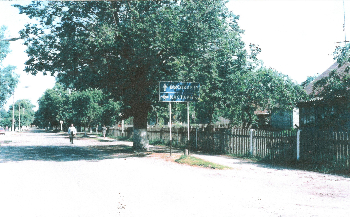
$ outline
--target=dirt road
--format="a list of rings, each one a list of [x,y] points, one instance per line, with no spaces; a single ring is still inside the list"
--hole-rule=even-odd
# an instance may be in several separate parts
[[[342,216],[346,217],[350,215],[350,179],[339,176],[328,175],[304,171],[270,167],[235,159],[228,159],[216,156],[197,156],[216,162],[231,166],[232,170],[213,170],[186,166],[152,156],[136,155],[130,151],[130,143],[110,142],[102,142],[95,139],[77,139],[72,146],[65,135],[45,133],[22,133],[0,137],[0,216],[9,217],[97,217],[138,216],[196,216],[200,217],[211,216]]]

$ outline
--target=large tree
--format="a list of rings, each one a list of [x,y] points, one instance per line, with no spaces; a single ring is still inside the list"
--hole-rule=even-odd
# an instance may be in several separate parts
[[[0,28],[0,91],[0,107],[2,107],[13,93],[16,86],[18,82],[18,75],[14,73],[15,67],[13,66],[3,66],[2,62],[10,52],[9,45],[9,39],[6,39],[5,36],[6,26],[5,28],[4,26]]]
[[[73,92],[70,98],[71,102],[72,110],[72,118],[74,123],[80,123],[84,128],[88,127],[89,128],[98,123],[99,125],[103,110],[102,104],[103,100],[103,94],[101,90],[93,89],[87,89],[89,90],[79,91]]]
[[[225,111],[227,116],[232,120],[241,120],[235,124],[241,124],[245,128],[250,128],[257,118],[254,114],[255,111],[264,111],[266,110],[270,112],[275,109],[278,109],[286,111],[290,111],[295,107],[297,102],[306,98],[307,97],[306,93],[301,86],[292,81],[289,77],[270,68],[261,67],[254,70],[249,71],[240,76],[240,79],[237,79],[234,86],[237,87],[228,95],[234,95],[229,102],[235,104],[241,105],[241,108],[237,111],[231,111],[236,107],[231,107]]]
[[[57,83],[54,88],[46,90],[42,97],[38,100],[39,108],[36,113],[36,124],[42,127],[60,127],[60,121],[63,121],[63,125],[67,128],[71,124],[81,127],[86,127],[97,126],[94,124],[115,124],[116,118],[116,112],[119,112],[118,106],[113,101],[108,99],[102,92],[101,90],[93,89],[89,89],[81,91],[65,90],[61,84]],[[109,120],[102,114],[109,114]],[[113,113],[112,109],[117,109]]]
[[[157,101],[158,81],[165,80],[196,81],[201,83],[202,94],[201,104],[210,109],[205,111],[210,119],[215,109],[223,106],[221,102],[225,89],[229,84],[225,79],[230,77],[230,73],[235,73],[246,67],[244,45],[240,37],[241,31],[236,23],[238,18],[229,12],[222,0],[210,1],[120,1],[82,2],[78,1],[46,2],[34,2],[27,6],[17,5],[21,13],[27,14],[31,18],[39,21],[29,25],[20,33],[28,48],[29,59],[26,63],[26,71],[33,74],[42,73],[57,76],[58,81],[71,88],[78,90],[84,90],[88,88],[98,88],[111,95],[115,101],[123,101],[123,118],[134,116],[134,129],[135,135],[134,148],[146,149],[148,145],[144,138],[146,134],[147,120],[148,113]]]
[[[56,84],[54,88],[46,90],[43,94],[38,101],[39,109],[36,111],[35,116],[36,122],[34,123],[41,127],[58,126],[60,125],[60,120],[66,120],[67,114],[69,109],[67,105],[68,91],[65,91],[61,85]]]

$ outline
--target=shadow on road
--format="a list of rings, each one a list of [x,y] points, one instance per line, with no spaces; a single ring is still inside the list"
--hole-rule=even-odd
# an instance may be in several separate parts
[[[142,157],[147,156],[147,153],[133,153],[132,147],[128,146],[120,145],[109,145],[107,146],[89,146],[85,147],[69,146],[4,146],[0,147],[0,163],[13,162],[33,160],[34,161],[55,161],[59,162],[70,161],[78,161],[82,160],[93,161],[97,161],[107,159],[121,158],[134,157]]]

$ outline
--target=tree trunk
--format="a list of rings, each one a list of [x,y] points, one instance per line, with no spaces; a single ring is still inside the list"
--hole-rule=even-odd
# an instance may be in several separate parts
[[[149,149],[149,142],[147,136],[147,121],[148,109],[146,108],[142,109],[137,109],[137,112],[134,113],[134,127],[133,146],[134,150],[141,151],[148,151]]]

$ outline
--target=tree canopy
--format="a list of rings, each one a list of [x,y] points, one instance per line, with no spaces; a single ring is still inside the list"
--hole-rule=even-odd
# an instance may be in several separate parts
[[[56,2],[34,2],[27,6],[17,6],[21,13],[25,13],[31,18],[37,18],[39,22],[32,24],[28,24],[20,34],[28,48],[29,59],[26,63],[26,71],[35,74],[40,72],[57,76],[58,81],[71,88],[82,90],[89,88],[98,88],[111,95],[115,101],[123,101],[123,113],[124,117],[134,116],[134,128],[146,128],[148,111],[157,100],[158,81],[163,80],[170,80],[193,81],[201,82],[204,92],[216,92],[220,85],[213,83],[218,76],[225,76],[223,68],[232,67],[239,70],[244,59],[244,44],[241,40],[240,35],[241,31],[237,24],[237,18],[226,9],[224,0],[194,2],[190,1],[133,1],[91,2],[68,1]],[[238,56],[237,60],[229,60],[232,55]],[[215,100],[215,96],[207,100]]]
[[[13,66],[3,66],[2,62],[10,52],[9,46],[9,42],[10,41],[6,40],[5,35],[6,27],[2,26],[4,27],[0,27],[0,91],[0,107],[2,107],[7,101],[13,93],[16,86],[17,86],[18,80],[18,75],[14,73],[15,67]]]
[[[300,85],[298,85],[287,76],[270,68],[260,67],[240,75],[233,79],[232,89],[227,91],[228,98],[226,102],[228,106],[221,111],[225,113],[220,116],[226,117],[233,122],[231,124],[240,125],[244,128],[248,128],[251,127],[253,123],[257,121],[257,117],[253,113],[257,111],[266,111],[271,112],[275,109],[279,109],[285,111],[291,111],[298,101],[305,99],[307,96],[305,92]]]
[[[19,118],[20,120],[20,126],[30,126],[34,121],[34,112],[33,108],[36,107],[27,99],[21,99],[23,100],[18,100],[13,104],[15,105],[10,105],[8,111],[4,110],[5,109],[0,110],[0,126],[6,126],[11,127],[12,125],[12,121],[13,111],[14,113],[14,126],[16,129],[19,125]],[[14,107],[14,112],[13,110]]]
[[[73,123],[77,126],[82,127],[90,127],[98,125],[114,125],[118,119],[120,108],[120,103],[115,102],[104,95],[101,90],[93,89],[89,89],[82,91],[65,90],[62,85],[57,83],[54,88],[46,90],[42,97],[38,100],[39,108],[35,114],[35,124],[42,127],[60,127],[60,121],[63,121],[63,125],[66,127]]]
[[[254,45],[250,45],[251,51],[247,51],[241,37],[242,31],[238,25],[238,17],[227,9],[223,0],[203,1],[90,1],[86,2],[76,1],[50,1],[46,2],[36,1],[26,6],[17,5],[21,12],[38,21],[26,26],[21,35],[28,47],[27,52],[30,58],[26,63],[26,71],[33,74],[41,73],[54,75],[64,87],[79,91],[90,89],[99,89],[115,102],[120,102],[123,118],[134,117],[134,129],[146,129],[148,113],[160,110],[167,105],[158,103],[158,81],[169,81],[199,82],[201,86],[200,101],[195,104],[195,112],[202,120],[206,120],[210,123],[221,114],[225,114],[233,121],[241,120],[241,115],[246,104],[253,104],[259,108],[264,102],[266,107],[275,101],[281,105],[296,100],[294,87],[289,80],[269,71],[265,77],[261,71],[257,71],[257,55],[261,49]],[[276,94],[265,95],[258,91],[266,91],[283,93],[283,87],[291,87],[282,98]],[[256,104],[249,101],[254,97]],[[269,87],[259,87],[260,83]],[[270,100],[275,96],[280,100]],[[258,101],[267,98],[262,103]]]

